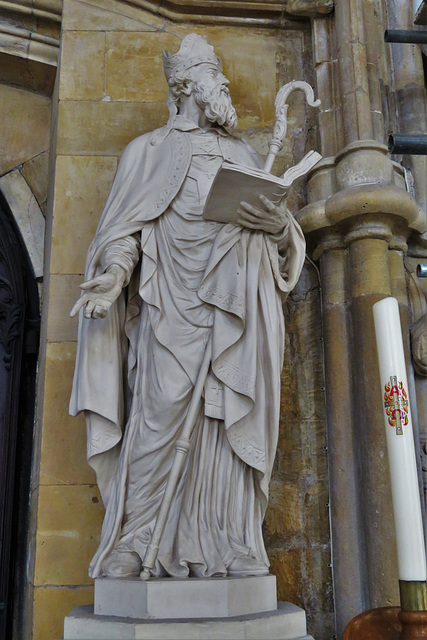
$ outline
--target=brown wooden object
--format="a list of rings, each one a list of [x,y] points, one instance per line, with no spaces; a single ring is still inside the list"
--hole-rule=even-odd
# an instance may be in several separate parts
[[[401,611],[399,607],[384,607],[374,609],[361,613],[350,622],[347,626],[344,633],[343,640],[414,640],[427,639],[427,611],[421,611],[409,612]]]
[[[401,636],[402,627],[399,621],[399,617],[400,607],[384,607],[370,610],[362,613],[355,617],[347,626],[344,632],[343,640],[400,640]],[[412,636],[405,636],[405,638],[412,638]]]
[[[398,616],[402,626],[402,631],[399,640],[410,640],[427,639],[427,611],[414,611],[412,612],[400,611]]]

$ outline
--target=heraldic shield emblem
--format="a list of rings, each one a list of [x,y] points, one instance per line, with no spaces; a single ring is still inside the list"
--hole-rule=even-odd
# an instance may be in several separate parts
[[[408,424],[408,400],[407,393],[403,386],[402,382],[397,380],[397,376],[391,376],[390,381],[385,384],[384,405],[389,425],[396,428],[396,435],[403,435],[403,427]]]

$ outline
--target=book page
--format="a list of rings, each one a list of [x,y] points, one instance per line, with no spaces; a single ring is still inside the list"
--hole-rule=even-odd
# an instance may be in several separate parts
[[[288,191],[281,180],[262,171],[249,169],[238,165],[230,166],[228,162],[223,164],[216,177],[209,193],[203,214],[204,219],[220,222],[237,224],[237,211],[242,201],[263,210],[264,206],[258,197],[262,194],[275,204],[279,203]]]
[[[225,161],[218,172],[213,183],[207,199],[203,213],[203,219],[220,222],[237,224],[237,211],[242,201],[258,208],[263,211],[265,207],[258,196],[263,195],[275,204],[279,203],[287,193],[293,182],[299,177],[305,174],[323,157],[315,151],[310,151],[299,163],[286,171],[283,177],[279,178],[260,169],[251,168],[238,164]]]

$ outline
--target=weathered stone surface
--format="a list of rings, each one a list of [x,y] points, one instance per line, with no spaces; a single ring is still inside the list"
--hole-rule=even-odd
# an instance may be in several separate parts
[[[333,11],[334,5],[335,4],[334,0],[287,0],[285,6],[287,11],[293,15],[302,16],[309,16],[314,17],[320,15],[325,15]]]
[[[369,91],[366,62],[366,47],[364,43],[358,42],[346,42],[341,45],[338,52],[340,63],[340,73],[342,77],[342,81],[344,90],[344,95],[358,91],[364,92],[367,96]]]
[[[31,189],[43,213],[46,214],[46,205],[48,185],[49,152],[45,151],[24,163],[21,169],[21,173]]]
[[[62,485],[95,484],[95,474],[86,462],[86,430],[83,413],[76,418],[70,416],[68,412],[68,406],[73,376],[76,350],[76,344],[68,342],[48,343],[46,358],[46,379],[44,399],[43,428],[41,451],[40,483],[44,485]]]
[[[47,339],[51,342],[74,341],[77,339],[78,317],[71,318],[69,315],[73,305],[73,300],[78,297],[81,291],[79,287],[83,280],[82,276],[78,274],[51,274],[49,281],[48,325],[47,328]]]
[[[391,295],[388,256],[388,245],[384,240],[372,238],[366,238],[359,241],[353,242],[350,248],[350,255],[352,278],[352,297],[363,296],[369,294]]]
[[[59,88],[59,100],[102,100],[104,93],[104,69],[105,47],[105,34],[101,32],[79,31],[69,32],[65,31],[62,38],[61,66]]]
[[[166,80],[163,73],[162,50],[175,50],[179,45],[179,39],[174,35],[166,32],[160,33],[121,33],[115,32],[106,34],[106,81],[105,90],[107,95],[114,101],[159,102],[164,101],[168,89]]]
[[[346,144],[362,139],[366,140],[372,139],[372,123],[371,119],[369,98],[368,94],[362,91],[348,92],[342,99],[343,129],[344,127],[344,140]]]
[[[340,112],[336,110],[326,112],[321,111],[319,115],[319,126],[321,133],[321,152],[324,157],[333,156],[342,145],[344,143],[342,127],[341,126],[341,116]]]
[[[13,54],[17,51],[1,52],[0,46],[0,81],[2,85],[8,85],[49,98],[52,96],[54,86],[56,71],[56,66],[51,65],[32,59],[19,57]]]
[[[407,220],[410,227],[421,231],[425,230],[425,216],[409,193],[398,187],[392,185],[376,184],[360,184],[337,192],[328,199],[325,204],[326,214],[330,223],[340,222],[352,216],[380,213],[385,214],[394,214]],[[388,227],[393,224],[391,220],[386,221],[378,218],[377,224],[378,228],[382,226],[384,237],[388,234],[391,239],[391,232]]]
[[[166,23],[165,19],[134,6],[130,6],[116,0],[75,0],[64,3],[63,22],[62,20],[63,29],[73,31],[77,30],[130,32],[149,31],[164,29]]]
[[[35,278],[42,278],[43,274],[45,221],[39,206],[29,186],[19,171],[15,170],[0,178],[0,188],[12,212],[30,259]]]
[[[327,553],[322,558],[322,569],[310,576],[306,544],[309,539],[313,555],[329,549],[329,522],[324,403],[323,386],[321,328],[319,320],[319,293],[316,272],[310,266],[303,269],[300,281],[285,306],[287,333],[284,370],[282,378],[281,421],[278,451],[271,484],[270,503],[266,518],[265,533],[272,571],[277,576],[279,597],[289,599],[308,610],[311,614],[310,623],[315,625],[316,616],[320,615],[325,628],[317,637],[326,639],[333,626],[332,605],[318,600],[317,593],[330,593],[332,588],[331,575]]]
[[[318,546],[310,549],[307,553],[307,567],[309,591],[309,596],[312,600],[312,610],[319,612],[333,611],[333,593],[331,575],[331,557],[330,548]],[[319,588],[319,585],[326,585],[326,588]]]
[[[330,37],[331,29],[331,21],[318,20],[313,22],[313,39],[314,41],[313,60],[316,65],[331,60],[331,48],[333,44]]]
[[[336,156],[336,174],[338,191],[359,184],[363,185],[371,183],[386,184],[392,184],[394,171],[392,162],[389,159],[386,146],[372,141],[359,141],[349,145]]]
[[[318,481],[308,487],[305,496],[305,504],[304,504],[306,523],[306,535],[313,545],[318,544],[329,550],[326,540],[325,534],[329,529],[329,519],[330,515],[329,506],[329,491],[326,485],[327,473],[327,453],[323,448],[320,462],[323,463],[318,471],[319,479],[323,479],[323,482]],[[328,583],[330,580],[330,571],[326,576],[323,574],[320,580],[310,580],[318,589],[320,584]],[[324,434],[324,423],[318,424],[318,433],[313,434],[313,439],[320,440]],[[319,573],[315,575],[319,578]]]
[[[297,485],[290,482],[286,482],[275,480],[270,484],[270,496],[269,503],[266,515],[265,528],[271,535],[290,536],[298,535],[303,528],[302,489]]]
[[[2,114],[0,125],[1,155],[0,164],[0,176],[49,148],[50,99],[35,94],[3,85],[0,85],[0,110]]]
[[[81,586],[70,589],[59,587],[48,586],[44,587],[36,587],[34,591],[33,628],[34,631],[33,640],[57,640],[63,636],[64,626],[64,618],[69,612],[71,607],[92,604],[94,596],[93,585]]]
[[[31,12],[21,8],[30,6],[28,0],[18,1],[9,2],[6,6],[2,6],[2,20],[10,20],[14,26],[29,32],[33,31],[37,34],[54,38],[58,38],[60,34],[60,23],[58,19],[61,17],[62,4],[61,0],[31,0]],[[40,20],[41,16],[45,19]],[[46,15],[46,9],[49,13]]]
[[[104,510],[97,485],[56,485],[41,485],[39,491],[38,516],[38,527],[36,545],[37,550],[34,581],[36,586],[53,585],[81,585],[93,583],[87,574],[87,567],[98,545]]]
[[[117,166],[117,158],[105,156],[67,156],[58,156],[56,163],[56,173],[54,203],[54,215],[52,231],[51,272],[55,274],[83,274],[88,246],[95,232],[98,221],[108,196]],[[63,339],[76,339],[68,337]],[[61,308],[61,314],[65,309]]]
[[[277,578],[278,599],[288,598],[292,603],[300,601],[301,577],[301,570],[303,559],[303,555],[301,549],[291,549],[287,550],[274,550],[270,551],[271,571]]]
[[[353,376],[348,351],[352,338],[351,316],[348,301],[349,292],[348,255],[345,249],[335,248],[324,253],[320,259],[323,305],[323,320],[325,347],[325,381],[328,417],[328,452],[329,474],[334,480],[330,487],[331,522],[334,551],[333,576],[340,581],[340,590],[336,592],[335,605],[339,612],[346,611],[346,615],[354,616],[363,606],[363,587],[366,578],[365,567],[359,542],[363,527],[360,521],[360,512],[359,489],[360,484],[359,463],[355,449],[355,444],[358,440],[357,434],[359,430],[354,411],[352,390],[354,389]],[[352,548],[352,554],[347,551]]]
[[[162,103],[148,103],[144,104],[120,102],[106,102],[66,101],[59,104],[57,151],[57,155],[104,155],[119,156],[130,141],[141,135],[165,124],[168,117],[167,107]]]

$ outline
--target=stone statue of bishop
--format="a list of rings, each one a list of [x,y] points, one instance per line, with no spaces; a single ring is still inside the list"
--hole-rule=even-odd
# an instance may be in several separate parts
[[[171,469],[175,448],[198,380],[202,385],[188,454],[172,499],[152,575],[183,577],[266,575],[269,565],[261,531],[268,498],[268,488],[278,436],[280,381],[284,348],[283,300],[297,282],[304,261],[305,243],[301,230],[284,205],[276,206],[261,195],[257,208],[241,202],[236,225],[207,221],[202,216],[209,189],[224,160],[255,168],[263,166],[260,156],[244,141],[228,133],[238,123],[222,67],[212,47],[202,37],[192,33],[184,38],[178,53],[163,52],[170,116],[167,126],[133,140],[123,152],[109,197],[88,253],[83,291],[72,312],[80,311],[79,342],[70,413],[85,412],[88,436],[88,459],[95,472],[106,510],[100,544],[90,566],[90,575],[117,578],[139,575]],[[208,372],[201,373],[201,363],[208,348],[210,354]]]

